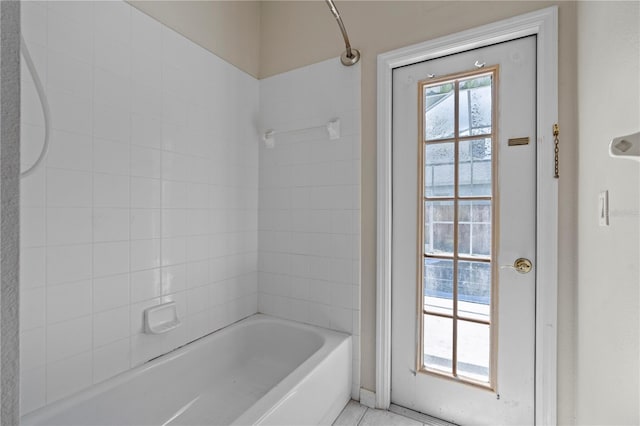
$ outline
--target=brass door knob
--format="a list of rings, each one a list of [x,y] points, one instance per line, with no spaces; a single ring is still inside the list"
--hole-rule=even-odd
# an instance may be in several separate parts
[[[529,259],[523,258],[519,258],[515,260],[513,265],[507,265],[501,266],[501,269],[507,269],[505,268],[513,269],[517,272],[523,274],[529,273],[531,271],[532,267],[532,263]]]

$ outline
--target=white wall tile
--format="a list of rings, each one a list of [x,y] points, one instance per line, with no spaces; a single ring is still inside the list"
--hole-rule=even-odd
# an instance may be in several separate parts
[[[112,39],[124,43],[129,43],[131,35],[131,22],[132,8],[123,2],[115,1],[99,1],[94,3],[94,24],[96,29],[96,33],[107,39]]]
[[[51,362],[63,359],[90,350],[92,343],[92,320],[91,316],[87,316],[80,318],[54,324],[47,327],[46,335],[47,339],[47,362]]]
[[[92,245],[75,245],[73,246],[61,246],[47,247],[46,252],[46,273],[47,285],[78,281],[90,279],[92,274]]]
[[[39,101],[37,97],[37,93],[34,85],[25,82],[21,90],[24,100],[21,105],[21,115],[25,118],[21,118],[21,149],[20,162],[21,170],[25,170],[34,164],[41,152],[45,134],[44,124],[44,120],[38,112]]]
[[[132,176],[152,178],[161,178],[161,151],[133,145],[131,147],[131,164],[130,171]]]
[[[91,92],[93,80],[93,70],[89,62],[79,60],[72,56],[61,52],[48,51],[47,60],[47,87],[69,91],[78,96],[85,97]]]
[[[93,312],[98,313],[110,309],[123,306],[128,306],[130,302],[130,294],[129,273],[101,278],[95,278],[93,281]]]
[[[35,170],[28,176],[21,178],[20,187],[20,203],[21,207],[42,207],[46,205],[46,192],[45,187],[46,177],[46,171],[43,167]]]
[[[169,238],[183,236],[187,235],[187,216],[186,209],[165,209],[162,210],[162,237]]]
[[[334,59],[265,79],[260,82],[260,113],[264,127],[286,130],[316,126],[332,118],[341,117],[343,136],[337,141],[329,141],[324,132],[312,130],[278,135],[275,149],[260,148],[259,223],[259,311],[353,334],[359,334],[359,249],[359,140],[359,96],[354,87],[359,86],[359,68],[344,68]],[[353,371],[359,371],[359,358],[355,357]]]
[[[351,334],[353,333],[353,319],[352,310],[333,306],[331,309],[331,328],[335,329],[335,330]]]
[[[90,207],[92,200],[92,177],[91,173],[76,171],[57,169],[47,169],[47,205],[51,207]]]
[[[50,147],[46,159],[47,166],[55,168],[61,168],[69,170],[91,171],[93,166],[92,157],[92,149],[91,136],[61,131],[53,131],[51,134]]]
[[[42,146],[44,141],[45,133],[44,127],[40,125],[35,125],[24,123],[21,124],[21,142],[20,165],[20,169],[24,171],[33,166],[36,162],[42,150]]]
[[[46,217],[47,245],[77,244],[86,243],[91,243],[92,239],[92,210],[89,208],[63,208],[53,207],[47,209]]]
[[[124,175],[129,175],[130,168],[129,151],[129,144],[95,138],[93,148],[93,171],[100,173],[104,173]]]
[[[37,156],[37,148],[32,145],[34,142],[43,140],[36,137],[45,133],[39,129],[44,129],[44,119],[37,91],[34,83],[30,83],[26,79],[21,89],[22,93],[21,112],[20,122],[25,128],[24,134],[25,140],[33,143],[25,146],[25,153],[28,157],[28,161],[20,161],[23,167],[32,162]],[[32,126],[27,128],[27,124]],[[43,144],[41,142],[35,146]]]
[[[151,56],[148,51],[141,51],[134,50],[134,54],[131,59],[132,63],[132,82],[134,87],[147,86],[152,89],[157,93],[162,89],[162,73],[161,62],[158,57]]]
[[[46,394],[48,403],[52,402],[78,391],[88,386],[92,383],[92,352],[86,352],[75,356],[54,362],[48,363],[46,374]]]
[[[121,241],[128,240],[130,235],[130,210],[121,208],[93,208],[93,242]]]
[[[160,209],[138,209],[132,208],[131,211],[130,223],[131,239],[148,239],[159,238],[161,235],[161,213]]]
[[[46,42],[42,43],[28,41],[24,40],[27,45],[32,59],[36,68],[43,71],[39,75],[41,81],[47,81],[48,77],[48,53],[46,47],[45,48]],[[35,80],[29,71],[28,67],[21,67],[20,72],[21,84],[24,89],[29,88],[35,89]],[[24,38],[26,28],[22,27],[21,32]],[[25,9],[21,9],[21,14],[24,13]],[[36,93],[31,93],[37,96],[37,91]]]
[[[22,331],[30,330],[36,328],[45,326],[46,312],[46,291],[45,287],[38,287],[36,288],[21,288],[20,295],[20,326]]]
[[[206,285],[210,284],[209,275],[209,262],[207,260],[203,261],[186,263],[186,284],[187,288],[192,288]]]
[[[187,235],[193,236],[211,233],[211,215],[210,210],[206,209],[190,209],[186,211],[187,217],[187,227],[186,229]],[[209,255],[211,254],[207,252]]]
[[[164,91],[167,95],[165,96],[164,111],[166,111],[164,115],[169,121],[175,124],[182,125],[186,124],[186,103],[178,97],[186,91],[187,81],[186,76],[179,67],[172,64],[168,64],[164,63],[162,68],[163,74],[163,87]]]
[[[131,273],[131,299],[132,303],[135,303],[155,298],[161,295],[162,284],[161,275],[161,270],[158,268],[154,269],[135,272]]]
[[[161,59],[162,50],[161,52],[162,44],[161,33],[162,25],[157,21],[133,7],[132,12],[132,48],[136,54],[144,53],[156,58]]]
[[[130,361],[130,344],[129,337],[95,349],[93,353],[93,382],[98,383],[114,376],[128,369]]]
[[[162,294],[166,295],[182,291],[186,288],[187,275],[185,263],[184,264],[169,266],[162,268]]]
[[[20,253],[20,289],[22,290],[45,286],[45,281],[46,249],[43,247],[28,248],[22,247]]]
[[[131,116],[131,144],[154,148],[161,148],[163,135],[162,134],[162,124],[161,119],[144,114],[132,113]]]
[[[166,295],[161,298],[162,303],[167,303],[172,301],[176,303],[176,309],[178,317],[181,321],[185,319],[187,315],[186,306],[186,292],[182,291],[182,292],[175,293]],[[171,333],[167,343],[170,347],[174,348],[188,342],[186,334],[183,329],[176,333]]]
[[[187,207],[187,199],[188,183],[184,182],[168,181],[162,181],[162,208],[170,208],[174,209]]]
[[[102,312],[93,316],[93,347],[99,347],[129,337],[130,326],[129,317],[130,311],[128,306],[124,306],[116,309]]]
[[[338,308],[350,309],[354,309],[354,293],[352,285],[347,285],[339,283],[330,283],[331,291],[331,305]],[[352,320],[349,318],[349,322]]]
[[[160,208],[162,199],[161,196],[161,186],[162,182],[157,179],[133,177],[131,179],[131,208]]]
[[[130,182],[128,176],[122,176],[97,173],[93,175],[93,205],[97,207],[108,207],[125,208],[129,207],[129,192]]]
[[[129,104],[113,106],[94,103],[93,110],[93,136],[104,139],[126,143],[130,143],[130,138],[131,132],[130,127],[130,119]]]
[[[23,8],[23,29],[38,71],[46,86],[52,115],[51,148],[45,166],[21,181],[21,249],[22,330],[24,342],[22,409],[23,414],[111,376],[257,311],[258,144],[253,122],[258,114],[259,82],[123,2],[26,2]],[[22,71],[22,133],[28,145],[24,150],[24,166],[35,160],[44,134],[41,108],[29,74]],[[143,308],[174,299],[186,326],[162,338],[141,335]],[[188,318],[188,304],[197,317]],[[190,304],[186,288],[192,289]],[[277,183],[287,182],[284,174]]]
[[[187,207],[192,208],[207,209],[210,205],[209,194],[209,190],[210,186],[206,184],[196,183],[189,183],[187,190]]]
[[[64,1],[52,2],[46,2],[49,12],[50,17],[56,15],[66,20],[66,23],[75,23],[87,26],[92,24],[94,5],[89,2],[83,4],[79,4],[72,0],[62,0]]]
[[[203,287],[198,287],[191,289],[187,291],[187,314],[191,316],[207,309],[211,307],[211,303],[209,300],[208,295],[209,289],[205,286]]]
[[[29,370],[22,370],[20,374],[20,409],[22,414],[27,413],[37,409],[45,405],[46,401],[46,370],[44,366]]]
[[[42,5],[37,2],[26,2],[25,5],[21,5],[21,32],[24,38],[30,45],[36,43],[45,46],[47,41],[47,7]]]
[[[207,236],[203,235],[194,235],[187,237],[186,244],[186,261],[191,262],[205,260],[210,257],[208,247],[209,249],[209,241]]]
[[[160,92],[157,88],[149,86],[145,84],[136,84],[132,87],[131,94],[132,98],[131,103],[131,109],[132,113],[136,113],[154,117],[161,117],[162,113],[162,96]]]
[[[150,240],[139,240],[131,241],[130,245],[131,267],[131,271],[137,271],[155,268],[160,266],[161,258],[161,239],[152,239]]]
[[[162,265],[167,266],[186,262],[186,237],[178,237],[176,238],[166,238],[162,239]]]
[[[47,313],[47,320],[48,324],[52,324],[88,315],[92,312],[92,286],[90,281],[82,281],[78,282],[47,287],[46,297]]]
[[[81,134],[90,136],[93,123],[92,107],[89,93],[79,96],[67,91],[56,89],[49,89],[47,92],[51,115],[51,123],[52,129]]]
[[[128,45],[114,37],[115,32],[107,33],[104,31],[97,31],[95,35],[94,50],[94,62],[97,69],[102,69],[114,74],[127,78],[127,84],[130,78],[131,62],[131,52]],[[117,24],[113,24],[113,30],[118,29]],[[126,32],[129,28],[125,27]]]
[[[22,248],[31,247],[44,246],[46,237],[45,230],[46,217],[45,212],[45,208],[41,207],[22,207],[20,210],[20,244]]]
[[[185,139],[187,132],[187,127],[173,123],[162,122],[162,129],[161,146],[164,150],[171,151],[175,151],[180,145],[180,141]],[[163,162],[170,162],[172,157],[171,154],[163,154]],[[166,170],[169,171],[170,168],[170,164]]]
[[[109,71],[103,69],[97,68],[94,74],[94,78],[93,95],[95,104],[117,107],[123,105],[129,105],[131,98],[131,86],[128,78],[119,74]]]
[[[93,277],[99,277],[121,274],[129,271],[130,255],[129,246],[129,242],[111,242],[107,243],[95,243],[93,249]]]
[[[145,362],[162,354],[165,341],[169,336],[163,335],[158,335],[138,334],[131,337],[131,358],[132,366],[137,366]]]
[[[87,8],[92,8],[92,3],[88,3],[83,5],[73,3],[85,3],[83,2],[65,2],[52,2],[48,3],[49,12],[48,16],[47,35],[48,46],[50,50],[66,54],[86,63],[91,63],[92,56],[93,34],[92,23],[93,19],[92,14]],[[67,4],[74,4],[73,8],[66,7]],[[78,18],[81,14],[84,18]],[[75,9],[73,12],[69,9]],[[83,7],[83,11],[79,12]]]

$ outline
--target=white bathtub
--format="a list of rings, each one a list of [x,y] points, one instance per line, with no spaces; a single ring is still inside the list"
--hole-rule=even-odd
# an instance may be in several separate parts
[[[22,418],[23,425],[236,425],[293,425],[330,424],[338,415],[350,398],[351,376],[351,337],[344,334],[258,314],[223,329],[173,352],[82,392],[33,412]]]

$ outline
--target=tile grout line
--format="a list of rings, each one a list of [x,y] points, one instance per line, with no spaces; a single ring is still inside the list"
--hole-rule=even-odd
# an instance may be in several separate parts
[[[132,185],[133,181],[132,174],[132,148],[133,144],[132,127],[132,112],[133,96],[131,95],[133,91],[133,30],[134,24],[132,11],[128,9],[129,20],[128,24],[129,36],[129,43],[128,50],[130,55],[129,72],[128,83],[129,81],[129,109],[128,113],[129,135],[128,153],[129,155],[129,168],[128,172],[129,184],[129,201],[127,222],[129,241],[128,240],[129,250],[129,266],[127,274],[128,290],[128,296],[127,313],[129,318],[127,335],[128,343],[127,368],[130,369],[134,367],[133,355],[132,314],[131,316],[132,305],[132,299],[133,290],[131,285],[132,281],[132,272],[131,263],[132,255],[131,251],[132,245],[132,222],[133,202]],[[162,253],[160,250],[160,260]]]
[[[96,38],[95,25],[96,15],[95,6],[92,2],[91,6],[92,22],[94,29],[91,34],[91,66],[90,70],[91,76],[91,155],[90,159],[91,163],[91,228],[91,272],[90,276],[91,306],[90,312],[91,320],[91,346],[90,350],[91,354],[91,384],[94,385],[95,355],[94,351],[95,341],[95,335],[94,331],[95,327],[94,308],[95,297],[94,293],[95,263],[95,230],[96,226],[95,213],[95,174],[94,162],[96,146],[94,137],[95,131],[95,85],[96,51],[95,53],[96,43]]]
[[[361,426],[361,424],[366,414],[369,410],[369,407],[364,406],[365,408],[365,409],[362,414],[359,418],[356,424],[356,426]]]
[[[48,173],[48,160],[46,160],[44,166],[43,174],[44,186],[44,198],[43,202],[44,218],[43,230],[44,262],[44,311],[43,315],[44,319],[44,358],[43,362],[44,366],[43,371],[43,404],[39,408],[47,404],[49,395],[47,390],[48,386],[48,376],[49,366],[48,359],[50,350],[47,344],[49,335],[48,316],[48,295],[49,283],[48,274],[49,276],[48,259],[49,251],[47,237],[47,217],[49,208],[48,205],[48,195],[49,187],[47,179]],[[46,44],[45,48],[46,60],[45,64],[46,68],[45,81],[45,86],[48,91],[49,87],[49,19],[49,5],[45,6],[45,18]]]

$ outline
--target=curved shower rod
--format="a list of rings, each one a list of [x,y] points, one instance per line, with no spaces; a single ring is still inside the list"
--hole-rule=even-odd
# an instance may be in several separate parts
[[[341,32],[344,39],[346,50],[341,55],[341,60],[342,64],[346,66],[350,66],[355,64],[359,61],[360,57],[360,52],[356,49],[351,47],[350,42],[339,12],[334,4],[333,0],[325,0],[337,22]]]

